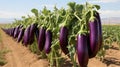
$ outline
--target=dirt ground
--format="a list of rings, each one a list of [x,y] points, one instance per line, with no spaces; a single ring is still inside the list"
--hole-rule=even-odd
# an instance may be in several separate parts
[[[6,64],[2,67],[50,67],[47,65],[49,65],[48,61],[45,59],[38,59],[38,56],[32,53],[32,51],[31,53],[29,49],[21,45],[21,43],[17,43],[12,37],[10,37],[7,35],[1,30],[0,31],[2,38],[3,43],[3,47],[7,48],[7,49],[11,51],[9,52],[5,55],[6,61],[7,59],[7,64]],[[107,53],[106,54],[104,63],[95,58],[90,59],[88,65],[88,67],[120,67],[120,52],[117,47],[119,46],[114,46],[114,48],[107,50]],[[68,67],[72,67],[70,64],[69,66],[65,66]]]

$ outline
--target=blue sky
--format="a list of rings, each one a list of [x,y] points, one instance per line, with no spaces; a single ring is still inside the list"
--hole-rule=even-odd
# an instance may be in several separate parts
[[[74,1],[77,3],[85,3],[87,1],[94,4],[98,4],[102,7],[101,8],[99,11],[102,18],[113,17],[120,17],[120,4],[119,6],[120,0],[0,0],[0,18],[20,18],[22,16],[26,15],[31,14],[30,10],[33,8],[36,8],[40,10],[45,6],[49,9],[52,9],[54,6],[55,5],[59,8],[63,7],[67,7],[67,5],[65,5],[69,2]]]

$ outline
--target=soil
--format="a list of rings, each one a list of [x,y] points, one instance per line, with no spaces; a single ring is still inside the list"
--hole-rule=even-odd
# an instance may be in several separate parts
[[[1,30],[0,31],[2,39],[2,42],[3,46],[1,47],[8,48],[6,49],[11,50],[5,55],[6,61],[7,59],[7,64],[6,64],[2,67],[49,67],[49,61],[48,63],[47,59],[38,59],[38,56],[35,54],[34,54],[31,52],[30,51],[27,47],[23,46],[21,43],[17,43],[16,40],[6,34]],[[116,46],[112,46],[114,47],[108,50],[107,51],[105,57],[104,62],[102,62],[98,59],[97,58],[93,58],[89,60],[88,67],[120,67],[120,49],[119,51],[118,47],[116,43],[113,44]],[[65,67],[72,67],[72,64],[68,63]]]

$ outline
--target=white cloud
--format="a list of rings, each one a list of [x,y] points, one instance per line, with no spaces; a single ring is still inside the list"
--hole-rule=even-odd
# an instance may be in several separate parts
[[[100,12],[99,10],[101,17],[105,18],[106,17],[120,17],[120,10],[101,10]]]
[[[120,0],[93,0],[88,2],[95,3],[108,3],[119,2]]]
[[[21,18],[21,16],[25,16],[26,15],[31,13],[23,13],[15,12],[3,11],[0,10],[0,18]]]

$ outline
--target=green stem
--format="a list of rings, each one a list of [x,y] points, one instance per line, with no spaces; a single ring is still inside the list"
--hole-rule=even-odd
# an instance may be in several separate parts
[[[80,32],[79,30],[78,34],[83,34],[84,32],[84,24],[83,23],[81,27],[80,28]]]
[[[71,56],[71,60],[73,64],[74,67],[77,67],[76,63],[74,59],[74,56]]]
[[[56,63],[56,67],[59,67],[59,59],[56,57],[58,57],[55,50],[54,49],[55,55]]]
[[[67,26],[67,22],[69,15],[68,14],[64,17],[66,17],[65,21],[61,24],[60,25],[59,27],[66,26]]]
[[[89,11],[91,12],[91,15],[89,21],[94,21],[95,17],[94,16],[93,10]]]
[[[81,19],[76,15],[76,11],[74,14],[77,19],[81,22],[83,20]]]
[[[54,63],[53,56],[53,49],[50,55],[50,67],[53,67],[53,61]]]

